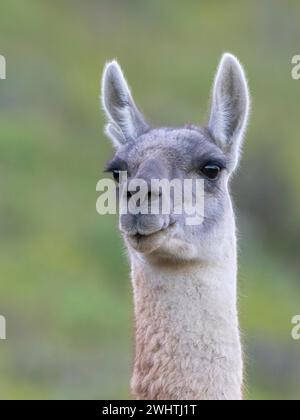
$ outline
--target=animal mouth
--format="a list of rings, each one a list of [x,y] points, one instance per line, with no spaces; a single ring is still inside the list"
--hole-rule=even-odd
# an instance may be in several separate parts
[[[149,234],[137,233],[133,235],[126,235],[131,245],[138,251],[144,253],[149,253],[153,252],[162,246],[169,236],[170,232],[174,227],[175,223],[173,223],[168,226],[156,232]]]
[[[137,233],[133,235],[129,235],[129,239],[130,238],[137,241],[137,242],[141,242],[152,239],[153,238],[165,232],[169,228],[166,228],[150,234],[147,234]]]
[[[149,234],[145,233],[138,232],[132,235],[129,235],[129,237],[138,241],[144,241],[148,239],[150,239],[162,234],[166,233],[173,228],[176,223],[175,221],[173,222],[171,222],[168,226],[164,227],[157,231]]]
[[[147,238],[151,237],[151,236],[155,234],[147,235],[146,235],[138,233],[134,235],[132,235],[132,238],[138,240],[136,241],[140,241]]]

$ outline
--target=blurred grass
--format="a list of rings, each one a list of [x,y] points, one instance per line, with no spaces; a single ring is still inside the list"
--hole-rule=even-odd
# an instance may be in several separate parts
[[[95,211],[96,194],[95,187],[105,162],[113,152],[102,134],[103,118],[99,110],[99,79],[105,61],[116,56],[122,64],[138,101],[155,125],[179,125],[189,122],[204,122],[208,107],[207,102],[215,69],[222,52],[228,50],[238,55],[247,68],[253,97],[253,114],[241,172],[233,186],[240,214],[241,258],[240,305],[247,359],[248,380],[247,399],[300,398],[300,360],[299,345],[290,339],[290,320],[300,309],[299,260],[300,219],[300,175],[298,169],[300,146],[298,137],[299,85],[290,78],[291,57],[299,52],[300,29],[299,25],[300,3],[294,0],[286,4],[278,0],[243,2],[228,0],[226,5],[214,0],[209,2],[169,0],[162,1],[112,0],[68,1],[2,0],[0,19],[0,53],[6,56],[8,80],[0,82],[0,313],[6,316],[8,324],[8,341],[0,343],[0,398],[124,398],[128,396],[132,349],[132,308],[128,266],[114,218],[100,218]]]

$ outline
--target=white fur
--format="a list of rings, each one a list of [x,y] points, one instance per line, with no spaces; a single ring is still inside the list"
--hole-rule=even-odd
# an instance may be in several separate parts
[[[116,149],[122,144],[126,144],[126,140],[122,132],[115,124],[109,123],[105,126],[105,133],[110,140],[112,141],[113,145]]]
[[[132,268],[132,280],[134,292],[136,327],[136,353],[132,383],[132,392],[137,399],[222,400],[238,400],[242,399],[243,366],[236,305],[237,297],[236,279],[237,275],[237,260],[234,216],[231,210],[210,242],[204,246],[200,244],[184,244],[184,240],[179,241],[174,233],[159,250],[160,255],[170,252],[178,257],[178,265],[164,265],[159,263],[159,259],[149,256],[142,256],[129,248]],[[215,241],[218,241],[218,249],[215,249]]]
[[[227,53],[223,55],[216,75],[213,89],[211,115],[210,114],[209,128],[214,138],[222,149],[232,153],[233,166],[237,166],[241,145],[248,123],[250,111],[250,98],[248,85],[244,70],[237,58]]]
[[[117,61],[112,61],[106,65],[103,73],[101,89],[102,94],[101,96],[102,106],[106,114],[109,119],[109,123],[106,129],[106,133],[112,140],[115,147],[126,142],[135,140],[149,128],[133,101],[130,89],[124,76],[122,70]]]

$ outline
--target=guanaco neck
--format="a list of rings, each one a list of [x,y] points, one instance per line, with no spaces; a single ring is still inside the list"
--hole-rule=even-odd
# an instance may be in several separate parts
[[[236,246],[232,246],[222,260],[209,264],[197,263],[173,267],[153,265],[146,260],[132,256],[132,276],[134,295],[135,317],[135,357],[132,381],[132,393],[138,399],[153,399],[236,400],[241,399],[243,368],[236,302],[237,298],[236,286],[237,270]]]

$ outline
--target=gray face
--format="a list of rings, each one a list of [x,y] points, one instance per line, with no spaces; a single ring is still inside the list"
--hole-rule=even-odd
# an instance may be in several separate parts
[[[128,243],[134,248],[143,252],[153,248],[152,242],[159,232],[161,238],[171,230],[191,241],[195,238],[205,241],[211,230],[215,228],[216,224],[223,219],[227,202],[227,186],[228,173],[227,169],[228,159],[222,151],[213,141],[207,130],[194,127],[187,127],[179,129],[168,129],[164,128],[151,130],[134,141],[127,143],[118,149],[114,158],[108,165],[108,171],[127,171],[128,181],[135,179],[145,180],[149,186],[149,193],[151,180],[156,179],[176,180],[193,179],[204,179],[205,193],[203,223],[189,227],[186,222],[188,214],[175,214],[173,205],[169,214],[148,215],[138,214],[134,215],[128,214],[120,216],[120,228]],[[219,169],[219,172],[209,172],[207,177],[205,169],[207,167]],[[152,198],[150,194],[149,203]]]
[[[204,211],[202,224],[187,225],[187,214],[178,214],[172,210],[167,214],[129,214],[120,216],[120,227],[131,255],[143,254],[158,259],[166,259],[174,261],[185,261],[214,259],[217,251],[222,253],[222,243],[229,238],[225,233],[234,231],[233,213],[228,188],[228,181],[238,163],[240,150],[249,115],[249,93],[243,69],[237,59],[229,54],[225,54],[218,69],[213,90],[210,118],[206,130],[191,125],[178,129],[153,129],[149,126],[133,100],[131,93],[118,63],[112,62],[105,67],[102,83],[102,104],[108,119],[106,134],[112,141],[116,149],[115,157],[108,165],[109,172],[126,171],[130,180],[142,179],[149,186],[152,180],[169,180],[204,179]],[[163,199],[159,190],[155,191],[151,188],[150,200]],[[130,200],[126,193],[125,200]],[[192,188],[194,196],[197,191]]]

